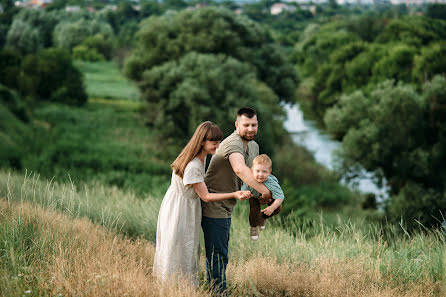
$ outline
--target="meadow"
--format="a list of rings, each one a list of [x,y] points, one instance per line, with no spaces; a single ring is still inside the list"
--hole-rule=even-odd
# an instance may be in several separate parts
[[[54,295],[107,296],[137,295],[160,296],[189,296],[192,289],[181,283],[165,287],[161,293],[149,291],[150,284],[156,282],[150,274],[153,257],[157,214],[162,197],[146,197],[142,199],[130,191],[124,191],[113,187],[94,184],[78,188],[72,184],[60,184],[55,181],[40,180],[36,173],[27,176],[1,171],[1,243],[2,259],[1,270],[1,296],[21,296],[27,292],[32,296]],[[403,236],[396,230],[374,225],[340,222],[336,228],[326,226],[322,217],[317,221],[302,221],[290,218],[282,222],[275,220],[269,223],[257,242],[252,242],[248,235],[248,206],[241,202],[233,216],[230,245],[230,264],[228,268],[228,278],[232,296],[445,296],[445,236],[442,232],[429,231]],[[193,294],[205,295],[204,265],[202,256],[202,288]]]
[[[56,105],[41,106],[36,112],[42,130],[41,141],[51,141],[51,150],[34,154],[27,162],[40,170],[19,172],[5,169],[0,170],[0,296],[207,296],[204,272],[204,252],[202,247],[200,287],[197,291],[181,280],[168,284],[159,283],[151,274],[158,209],[170,178],[169,163],[157,152],[155,137],[141,119],[142,102],[125,99],[134,97],[111,97],[114,88],[105,87],[94,96],[90,94],[89,102],[85,107],[75,108]],[[420,226],[420,231],[408,234],[399,226],[370,223],[362,211],[350,220],[349,213],[331,214],[329,224],[325,214],[306,219],[293,214],[272,219],[256,243],[249,239],[248,208],[247,202],[240,202],[237,206],[232,218],[228,278],[231,296],[425,296],[446,296],[445,234],[439,231],[425,230]],[[87,75],[92,68],[97,73],[104,73],[111,67],[118,71],[116,65],[91,63],[80,67]],[[86,79],[88,90],[99,89],[103,81]],[[123,81],[121,94],[132,94],[137,89]]]

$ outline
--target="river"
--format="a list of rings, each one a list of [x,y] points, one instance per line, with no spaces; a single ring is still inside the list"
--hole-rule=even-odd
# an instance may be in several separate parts
[[[298,104],[292,105],[284,105],[287,114],[287,118],[284,124],[285,129],[292,133],[294,142],[304,147],[313,153],[316,161],[322,165],[330,169],[334,169],[334,151],[342,149],[342,144],[338,141],[334,140],[327,134],[317,128],[315,122],[310,120],[304,119],[303,113],[300,109]],[[386,185],[380,189],[373,181],[373,174],[364,170],[360,174],[361,177],[347,184],[351,188],[357,190],[363,193],[374,193],[379,202],[388,197]],[[346,184],[344,179],[343,183]]]

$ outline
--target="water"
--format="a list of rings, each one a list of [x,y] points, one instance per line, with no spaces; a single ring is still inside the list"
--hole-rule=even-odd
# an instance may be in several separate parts
[[[295,143],[300,145],[312,152],[317,162],[330,169],[334,169],[334,151],[342,149],[341,142],[334,140],[327,134],[319,130],[316,126],[315,122],[304,119],[303,113],[300,109],[298,104],[293,105],[284,105],[287,115],[287,119],[284,124],[284,126],[289,132],[293,134],[293,139]],[[362,170],[359,178],[353,180],[347,184],[350,188],[358,190],[363,193],[374,193],[379,202],[388,197],[386,186],[378,187],[373,181],[373,173]],[[344,179],[342,183],[346,183]]]

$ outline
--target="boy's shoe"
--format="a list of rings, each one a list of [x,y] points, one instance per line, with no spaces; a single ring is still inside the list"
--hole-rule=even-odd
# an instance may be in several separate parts
[[[261,229],[259,230],[264,230],[266,225],[266,221],[265,219],[264,223],[265,224],[259,227]]]
[[[250,227],[250,235],[252,240],[256,241],[258,239],[259,235],[259,228],[257,227]]]

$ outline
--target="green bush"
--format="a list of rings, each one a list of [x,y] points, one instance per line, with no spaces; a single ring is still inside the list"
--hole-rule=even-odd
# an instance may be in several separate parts
[[[86,61],[93,61],[91,62],[100,61],[104,61],[105,57],[94,48],[89,48],[86,46],[81,44],[73,48],[73,53],[72,55],[74,59],[76,59]]]
[[[83,45],[90,49],[94,49],[100,54],[107,60],[110,60],[112,56],[113,46],[113,44],[110,38],[106,38],[101,34],[95,34],[97,35],[87,37],[82,43],[82,45]]]
[[[20,89],[22,93],[38,101],[52,101],[75,105],[83,105],[87,100],[87,96],[84,87],[81,73],[73,65],[70,55],[65,51],[58,49],[48,49],[40,52],[36,55],[32,55],[26,56],[22,64],[22,74],[20,84]]]
[[[26,151],[28,144],[31,140],[31,129],[18,119],[2,104],[0,106],[0,163],[2,166],[11,167],[17,169],[22,169],[22,159]]]
[[[434,189],[430,189],[418,184],[409,181],[401,190],[398,195],[391,197],[387,206],[387,213],[392,222],[399,222],[404,228],[408,228],[410,230],[421,228],[421,225],[428,228],[434,226],[439,227],[444,219],[444,215],[446,212],[446,195]]]
[[[148,149],[152,142],[149,132],[137,116],[134,110],[127,110],[111,105],[97,103],[80,108],[64,105],[48,104],[42,105],[35,109],[34,116],[38,121],[46,123],[49,128],[45,130],[38,130],[35,137],[38,144],[34,151],[28,154],[22,165],[30,170],[35,170],[48,179],[54,177],[66,181],[72,180],[78,183],[89,182],[93,180],[131,190],[141,195],[149,193],[163,195],[162,191],[166,190],[171,171],[167,163],[154,159],[154,153]]]
[[[21,63],[23,58],[21,54],[15,50],[9,49],[4,49],[0,51],[0,84],[1,84],[9,88],[17,89],[19,84],[18,84],[21,67]]]
[[[417,82],[421,83],[430,80],[437,74],[446,74],[446,41],[434,43],[421,49],[421,53],[415,57],[413,70],[412,75]]]
[[[108,39],[114,36],[112,27],[106,22],[100,18],[95,19],[91,19],[81,18],[73,21],[69,20],[61,22],[55,27],[54,32],[54,42],[57,47],[70,51],[76,46],[81,44],[87,37],[93,36],[97,34],[101,34],[104,38]]]
[[[7,108],[17,117],[24,122],[29,122],[30,118],[30,113],[27,108],[25,102],[15,92],[0,84],[0,103]]]
[[[41,38],[39,29],[34,27],[28,23],[18,19],[12,23],[11,27],[8,32],[6,43],[6,46],[23,54],[28,54],[35,53],[40,50],[43,46],[43,42]]]

